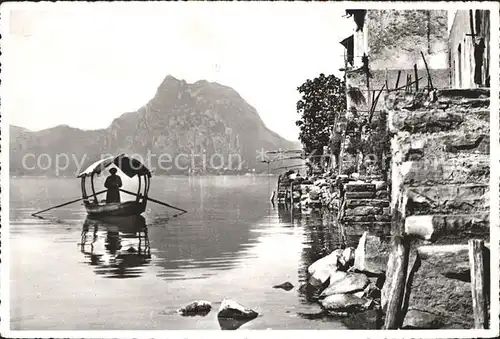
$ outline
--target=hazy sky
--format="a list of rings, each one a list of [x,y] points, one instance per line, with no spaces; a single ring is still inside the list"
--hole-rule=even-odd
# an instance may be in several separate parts
[[[2,103],[10,123],[37,130],[63,124],[85,129],[104,128],[122,113],[138,109],[150,99],[165,76],[169,74],[190,83],[204,79],[232,87],[257,109],[266,125],[286,138],[296,140],[298,136],[295,105],[299,97],[296,88],[307,79],[325,73],[341,74],[343,47],[338,43],[352,31],[352,19],[342,18],[345,12],[334,3],[192,3],[91,3],[71,4],[51,3],[42,5],[30,4],[32,9],[11,11],[7,16],[6,7],[2,6],[2,19],[8,16],[9,24],[3,34],[3,60],[2,64],[4,92]]]

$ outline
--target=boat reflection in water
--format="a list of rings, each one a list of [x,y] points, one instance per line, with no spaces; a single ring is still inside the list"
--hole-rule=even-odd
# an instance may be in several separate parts
[[[149,265],[151,260],[151,254],[147,226],[144,217],[140,216],[116,217],[110,217],[95,219],[87,218],[84,222],[82,230],[80,249],[86,258],[85,262],[94,267],[96,274],[103,275],[108,278],[132,278],[139,277],[143,271],[143,267]]]

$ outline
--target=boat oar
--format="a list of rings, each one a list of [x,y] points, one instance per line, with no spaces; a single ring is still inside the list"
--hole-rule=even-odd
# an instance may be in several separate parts
[[[36,216],[41,213],[51,210],[56,208],[63,207],[70,204],[83,200],[85,198],[78,198],[80,199],[73,200],[62,204],[45,209],[31,214],[32,216]],[[103,190],[101,191],[96,193],[95,195],[98,195],[103,193],[107,191],[108,190]]]
[[[183,209],[176,207],[164,202],[148,197],[146,198],[151,201],[174,209],[187,213],[187,211]],[[121,190],[122,192],[136,196],[137,196],[137,194],[120,188],[120,192]]]

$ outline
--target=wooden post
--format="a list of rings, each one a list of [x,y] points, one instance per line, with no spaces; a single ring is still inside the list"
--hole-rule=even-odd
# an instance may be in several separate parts
[[[293,181],[290,185],[290,199],[291,207],[293,210]]]
[[[409,238],[395,235],[394,240],[392,253],[395,257],[395,270],[392,279],[392,287],[388,299],[384,329],[396,329],[402,326],[403,317],[402,312],[402,307],[406,282],[409,257],[409,251],[410,247]]]
[[[417,67],[417,66],[418,65],[414,64],[414,71],[415,77],[416,81],[415,79],[415,84],[416,92],[418,92],[419,88],[418,74]]]
[[[488,328],[487,315],[487,307],[485,294],[484,259],[483,255],[484,251],[484,240],[472,239],[468,241],[469,247],[469,256],[470,266],[471,282],[472,300],[475,328],[478,329],[484,329]]]
[[[388,72],[386,67],[385,72],[385,85],[387,92],[389,88],[388,85]]]
[[[398,87],[401,74],[401,69],[400,71],[399,69],[397,78],[395,88],[396,90]]]
[[[431,76],[426,60],[424,55],[422,51],[421,54],[421,55],[423,59],[427,74],[428,78],[428,84],[429,90],[435,89],[434,88],[432,82]]]

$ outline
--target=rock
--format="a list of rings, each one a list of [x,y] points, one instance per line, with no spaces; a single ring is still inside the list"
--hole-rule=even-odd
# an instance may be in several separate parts
[[[405,220],[405,232],[410,235],[425,240],[435,241],[440,238],[456,234],[464,234],[468,233],[483,234],[489,234],[489,212],[484,212],[480,213],[459,215],[446,214],[438,215],[428,215],[408,216]]]
[[[387,188],[387,183],[384,181],[374,181],[371,183],[375,185],[376,192],[377,191],[386,190]]]
[[[204,316],[208,314],[211,310],[212,307],[210,302],[201,300],[199,301],[195,301],[178,310],[177,312],[184,316],[192,316],[199,315]]]
[[[439,316],[432,313],[418,310],[410,309],[406,314],[403,324],[403,328],[414,329],[437,329],[442,326],[442,322]]]
[[[353,329],[360,330],[362,329],[367,330],[376,330],[381,328],[383,324],[381,321],[381,316],[379,311],[373,309],[362,312],[349,314],[348,316],[341,319],[342,323],[349,329]]]
[[[321,293],[320,297],[327,297],[331,295],[336,294],[352,293],[358,291],[362,291],[369,283],[368,277],[361,273],[347,273],[344,277],[335,281],[331,281],[329,287]]]
[[[398,114],[393,115],[392,128],[392,132],[407,131],[413,133],[428,132],[437,132],[457,129],[461,125],[464,120],[464,116],[460,114],[448,111],[445,111],[437,109],[427,109],[422,111],[404,110],[398,111]]]
[[[348,273],[341,271],[336,271],[332,273],[329,278],[329,283],[332,284],[342,280],[346,277]]]
[[[410,253],[408,269],[408,285],[411,291],[408,296],[408,304],[410,309],[428,313],[438,316],[444,327],[472,328],[474,324],[471,287],[470,283],[459,279],[451,279],[442,274],[460,264],[463,268],[468,261],[468,244],[462,245],[426,245],[418,247],[415,254]],[[485,279],[489,280],[488,274]]]
[[[358,206],[360,207],[349,208],[345,208],[344,212],[346,216],[352,216],[356,215],[357,216],[361,216],[374,215],[381,214],[383,210],[379,207],[367,206]]]
[[[374,283],[370,282],[366,287],[363,292],[363,296],[365,297],[374,299],[382,297],[381,296],[381,291]]]
[[[343,250],[337,249],[330,254],[320,259],[309,266],[308,271],[314,279],[318,280],[321,284],[325,283],[330,276],[333,272],[337,271],[339,258],[342,256]]]
[[[235,330],[242,326],[244,324],[250,321],[252,319],[238,319],[224,318],[218,317],[219,327],[220,325],[221,330]]]
[[[345,267],[349,267],[353,265],[354,264],[355,254],[355,249],[352,247],[348,247],[346,248],[345,248],[340,259],[340,263]]]
[[[375,215],[374,217],[375,221],[386,222],[390,222],[392,219],[392,215],[391,217],[390,213],[383,212],[383,215]]]
[[[387,200],[379,199],[353,199],[351,200],[345,200],[345,208],[349,207],[349,208],[361,206],[365,206],[380,207],[384,208],[385,207],[389,207],[391,203]]]
[[[389,244],[382,242],[380,237],[364,232],[358,243],[355,254],[354,269],[365,272],[378,275],[385,272],[389,254]]]
[[[326,184],[326,180],[324,179],[319,179],[315,181],[314,184],[316,186],[323,186],[321,185]]]
[[[283,284],[273,286],[273,288],[278,288],[283,289],[287,291],[291,291],[289,290],[293,289],[294,285],[287,281],[288,282],[282,283]]]
[[[225,298],[222,302],[218,312],[218,318],[228,318],[240,320],[244,319],[248,319],[250,320],[255,318],[259,315],[257,312],[251,309],[246,308],[234,301],[226,299]]]
[[[464,214],[464,212],[470,213],[487,211],[489,207],[489,185],[479,184],[459,184],[455,185],[445,185],[425,187],[415,187],[407,188],[405,192],[408,199],[406,206],[406,216],[413,215],[436,214]]]
[[[308,289],[308,284],[304,283],[305,284],[301,284],[298,289],[299,293],[306,294]]]
[[[345,199],[361,199],[374,198],[376,194],[375,192],[346,192],[345,195]],[[381,198],[383,197],[381,196],[380,196]],[[380,192],[382,192],[381,190]]]
[[[461,152],[468,151],[478,151],[486,154],[489,150],[489,136],[485,134],[467,133],[469,134],[462,134],[455,136],[451,138],[446,138],[449,140],[443,140],[444,147],[446,151],[455,153],[461,151]]]
[[[358,297],[360,298],[364,297],[364,291],[359,291],[351,294],[353,294],[353,295]]]
[[[363,311],[369,309],[373,306],[373,302],[366,298],[362,298],[355,296],[351,294],[334,294],[329,296],[321,301],[322,306],[329,311],[342,312],[356,312]]]
[[[312,186],[309,193],[309,196],[311,200],[315,200],[319,199],[321,192],[320,188],[316,186]]]
[[[344,185],[344,188],[346,192],[375,192],[375,187],[377,187],[373,184],[366,183],[362,182],[349,182]]]
[[[452,184],[465,183],[469,184],[474,183],[481,183],[488,184],[488,180],[490,171],[489,164],[489,159],[487,155],[470,155],[466,158],[465,156],[457,155],[456,157],[448,158],[440,160],[439,163],[430,163],[430,161],[410,161],[403,163],[407,168],[403,175],[403,180],[405,184],[415,185]]]

